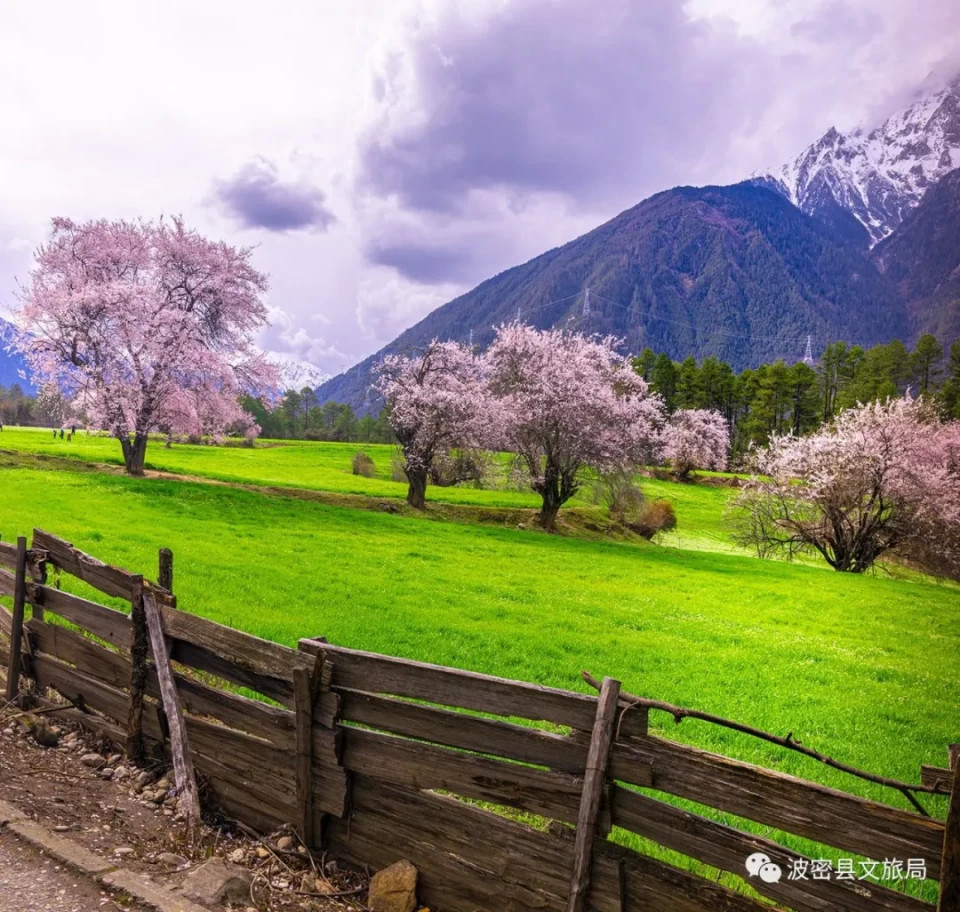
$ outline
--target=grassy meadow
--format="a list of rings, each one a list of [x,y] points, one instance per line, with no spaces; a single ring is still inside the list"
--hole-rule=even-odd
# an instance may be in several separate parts
[[[607,540],[599,536],[547,535],[525,528],[457,519],[440,521],[217,484],[161,478],[133,479],[83,466],[82,462],[119,462],[118,442],[79,434],[71,442],[54,440],[49,432],[5,428],[1,440],[0,481],[0,531],[5,541],[43,526],[104,560],[153,576],[160,546],[175,550],[177,591],[181,608],[290,645],[302,636],[324,635],[337,644],[585,691],[578,672],[617,676],[628,691],[728,716],[777,733],[793,732],[804,742],[848,763],[909,781],[919,781],[920,763],[945,765],[947,744],[960,739],[960,683],[952,671],[960,665],[960,588],[923,579],[843,575],[818,565],[760,561],[731,544],[724,514],[730,488],[644,481],[647,495],[673,501],[680,526],[663,544]],[[151,468],[208,479],[401,499],[406,487],[390,480],[391,447],[363,446],[377,462],[378,477],[364,480],[349,473],[356,445],[308,443],[240,449],[151,443],[146,460]],[[693,720],[680,725],[654,712],[650,722],[673,737],[908,808],[899,794],[863,782],[771,745]],[[430,487],[428,501],[535,509],[538,500],[528,492]],[[28,459],[30,453],[71,457],[77,464]],[[930,813],[944,814],[945,799],[926,797]],[[813,852],[802,839],[789,844]]]

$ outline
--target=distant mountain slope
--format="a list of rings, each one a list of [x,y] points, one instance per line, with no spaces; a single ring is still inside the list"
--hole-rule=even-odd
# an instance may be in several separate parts
[[[960,76],[942,90],[926,97],[891,116],[880,126],[868,132],[858,129],[844,135],[832,128],[791,162],[773,173],[757,175],[758,182],[782,193],[806,213],[832,223],[837,219],[837,207],[851,214],[863,227],[863,238],[874,243],[890,235],[930,188],[948,172],[960,166],[960,80]]]
[[[659,193],[578,239],[498,275],[429,314],[382,351],[318,388],[321,399],[344,401],[362,409],[367,403],[371,368],[385,352],[415,348],[438,336],[487,345],[497,324],[515,319],[519,308],[523,320],[539,327],[567,326],[585,332],[613,333],[624,338],[631,352],[649,346],[677,357],[715,355],[740,368],[780,357],[799,359],[808,332],[820,340],[842,338],[869,344],[907,333],[906,315],[889,282],[844,235],[806,215],[779,194],[748,182],[728,187],[683,187]]]
[[[7,352],[6,347],[11,337],[12,327],[7,321],[0,319],[0,386],[8,387],[16,383],[20,384],[24,391],[28,391],[32,388],[28,381],[20,373],[28,375],[26,369],[26,364],[20,356]]]
[[[960,168],[949,173],[930,189],[918,207],[909,213],[898,230],[874,248],[873,255],[880,270],[889,278],[905,301],[914,329],[914,336],[929,331],[948,344],[960,336]]]

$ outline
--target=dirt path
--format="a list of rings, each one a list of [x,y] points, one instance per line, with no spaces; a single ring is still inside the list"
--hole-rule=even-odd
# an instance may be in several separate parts
[[[103,909],[112,912],[122,909],[132,912],[145,912],[145,907],[122,902],[84,876],[76,874],[38,851],[9,832],[0,830],[0,912],[96,912]]]

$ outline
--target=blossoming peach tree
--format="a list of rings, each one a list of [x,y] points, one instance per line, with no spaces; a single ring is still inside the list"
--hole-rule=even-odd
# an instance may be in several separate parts
[[[120,440],[127,472],[142,475],[149,432],[161,429],[172,434],[220,434],[232,427],[252,433],[252,420],[237,403],[242,393],[272,397],[279,382],[277,371],[254,346],[253,339],[266,322],[266,277],[251,265],[251,250],[209,240],[186,227],[180,218],[156,221],[92,221],[81,224],[57,217],[48,242],[37,251],[31,278],[22,290],[17,314],[18,346],[27,359],[36,385],[61,389],[94,427],[104,428]]]
[[[674,412],[670,417],[664,431],[664,442],[663,457],[672,467],[678,478],[686,480],[695,469],[723,470],[727,467],[730,444],[730,434],[726,421],[718,411],[707,409],[687,409]]]
[[[646,382],[633,371],[629,360],[617,353],[615,338],[594,338],[560,330],[542,330],[516,323],[500,327],[488,351],[490,388],[495,400],[498,417],[497,428],[505,447],[517,454],[529,475],[531,487],[541,496],[540,525],[553,530],[559,509],[580,489],[587,468],[602,473],[633,470],[639,465],[658,458],[664,419],[662,401],[650,391]]]
[[[933,574],[960,578],[960,423],[941,421],[931,403],[906,397],[859,406],[843,412],[832,424],[807,437],[777,436],[755,456],[755,477],[746,483],[739,498],[741,542],[754,546],[761,556],[816,551],[837,571],[860,573],[869,570],[882,555],[896,555]]]
[[[408,485],[408,504],[423,509],[430,469],[436,459],[454,449],[467,449],[490,445],[494,438],[494,414],[485,380],[486,361],[468,347],[455,342],[433,340],[422,352],[410,356],[388,355],[378,365],[377,387],[386,399],[391,425],[401,448]]]

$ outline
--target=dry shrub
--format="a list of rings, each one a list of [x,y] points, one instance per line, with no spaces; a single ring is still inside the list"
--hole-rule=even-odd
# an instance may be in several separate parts
[[[632,473],[612,472],[600,476],[594,484],[594,501],[602,504],[607,508],[610,518],[625,525],[641,518],[646,505],[646,500]]]
[[[468,484],[481,488],[490,475],[490,461],[486,454],[476,450],[457,450],[435,456],[430,469],[430,483],[442,487]]]
[[[391,477],[393,481],[407,483],[409,482],[404,466],[404,459],[401,451],[397,450],[393,455],[391,465]]]
[[[660,533],[673,530],[677,524],[675,512],[671,502],[664,500],[659,500],[647,504],[638,518],[626,524],[630,529],[648,540],[652,540]]]
[[[374,461],[366,452],[358,451],[353,457],[352,462],[352,470],[353,474],[367,478],[375,477],[376,469]]]

